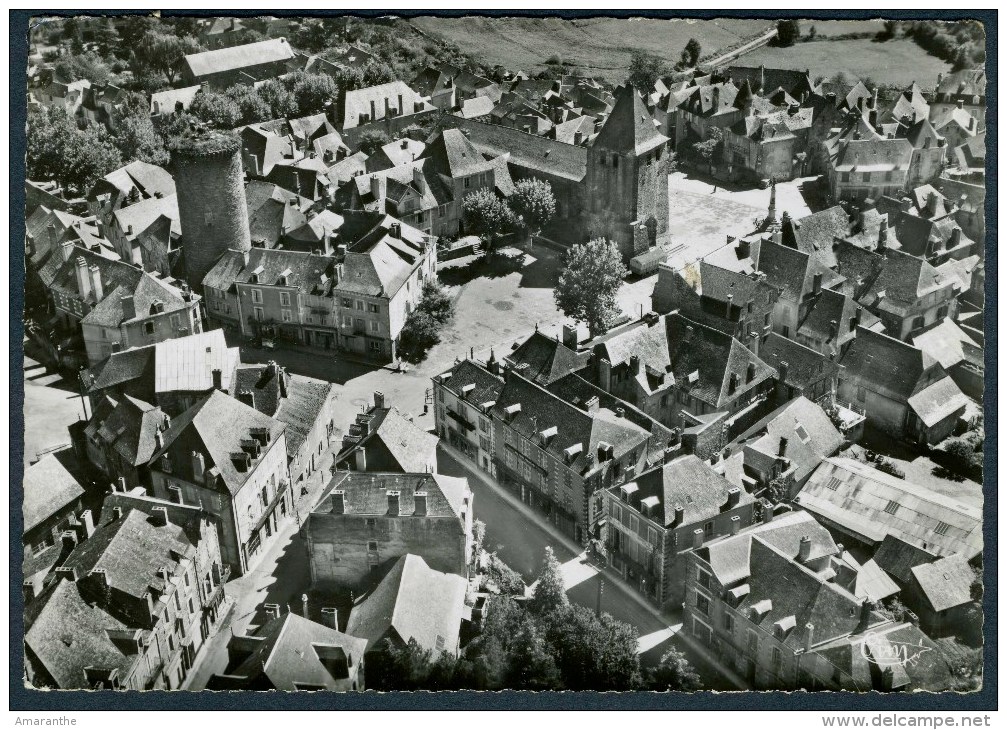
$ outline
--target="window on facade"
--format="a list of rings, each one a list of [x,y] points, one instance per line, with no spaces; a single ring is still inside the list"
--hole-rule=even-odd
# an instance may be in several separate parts
[[[355,300],[355,309],[359,311],[363,311],[364,309],[364,302],[361,300]]]
[[[256,321],[264,321],[264,312],[263,308],[259,307],[253,307],[253,311]]]
[[[253,303],[262,303],[262,293],[260,289],[251,289],[251,295]]]
[[[214,301],[213,303],[213,307],[215,311],[219,311],[220,309],[220,302],[218,301]]]
[[[851,182],[850,181],[850,173],[848,172],[845,172],[841,173],[841,181],[845,183]]]
[[[612,159],[612,167],[615,169],[619,168],[618,167],[619,157],[615,154],[613,154]]]
[[[885,181],[887,182],[891,182],[893,178],[893,172],[888,170],[885,174]]]
[[[755,656],[758,652],[758,644],[759,642],[758,635],[755,630],[750,630],[748,636],[747,649],[749,654]]]
[[[781,650],[777,647],[773,647],[772,652],[772,664],[775,670],[779,670],[782,665],[782,654]]]
[[[648,542],[655,547],[659,546],[660,537],[656,529],[652,527],[648,527]]]
[[[372,303],[368,304],[368,310],[372,313],[379,313],[380,311],[380,306],[376,304]]]
[[[696,610],[704,615],[709,616],[710,612],[710,603],[709,598],[702,594],[697,593],[696,598]]]
[[[866,387],[857,387],[857,401],[864,401],[866,398]]]
[[[703,528],[704,532],[704,539],[709,539],[713,537],[714,531],[714,524],[711,520],[710,522],[705,523]]]
[[[728,633],[733,633],[734,629],[734,617],[732,614],[725,612],[723,615],[723,624],[724,630]]]
[[[290,292],[280,292],[279,294],[280,302],[281,306],[290,306]]]
[[[348,308],[351,308],[353,305],[353,300],[346,297],[341,297],[341,306]]]
[[[149,321],[144,323],[143,328],[145,334],[151,335],[154,333],[155,327],[154,323]]]
[[[380,333],[380,323],[372,320],[369,324],[369,328],[370,332],[375,333]]]
[[[174,503],[178,504],[182,503],[181,491],[179,487],[174,485],[169,484],[168,487],[169,500]]]
[[[863,175],[863,182],[870,182],[871,180],[871,173],[869,172],[864,172]]]
[[[370,552],[377,552],[378,548],[378,544],[377,541],[367,541],[367,550]]]
[[[464,181],[464,188],[466,189],[470,188],[471,184],[471,179],[469,178],[465,178]]]
[[[369,350],[376,352],[381,352],[381,343],[373,341],[369,343]]]
[[[491,449],[491,445],[489,439],[485,437],[480,436],[480,446],[483,450],[488,451]]]
[[[344,327],[348,327],[352,326],[352,317],[347,315],[344,315],[342,319],[342,324]]]
[[[367,518],[365,521],[366,526],[370,528],[374,528],[376,525],[376,519],[372,518]]]
[[[292,315],[290,310],[283,309],[281,313],[281,317],[283,322],[292,322]]]
[[[629,520],[629,527],[632,532],[637,533],[639,529],[639,518],[635,515],[630,515]]]
[[[710,590],[711,586],[711,574],[707,571],[702,568],[698,568],[698,574],[697,581],[699,585],[705,589]]]

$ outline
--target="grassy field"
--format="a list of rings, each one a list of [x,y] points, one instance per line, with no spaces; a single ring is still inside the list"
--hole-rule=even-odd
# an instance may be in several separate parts
[[[882,43],[866,40],[819,41],[799,43],[787,48],[763,47],[742,56],[737,63],[748,67],[764,64],[768,67],[799,69],[809,69],[813,79],[833,76],[840,72],[856,78],[869,77],[877,82],[907,86],[914,81],[924,87],[935,86],[938,73],[950,71],[950,65],[928,54],[913,41],[906,39],[893,40]]]
[[[691,37],[700,41],[704,55],[720,48],[724,48],[758,32],[770,24],[765,20],[682,20],[593,18],[570,20],[554,18],[497,18],[475,17],[453,19],[421,17],[410,21],[423,32],[453,42],[482,59],[485,63],[533,73],[541,70],[549,57],[556,55],[593,76],[600,76],[613,83],[620,83],[626,79],[632,51],[638,49],[652,53],[673,63],[679,59],[682,49]]]

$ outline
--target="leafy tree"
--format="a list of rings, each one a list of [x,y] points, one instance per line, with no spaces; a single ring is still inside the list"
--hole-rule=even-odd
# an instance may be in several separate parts
[[[487,577],[490,583],[498,589],[501,595],[524,596],[526,587],[522,577],[499,558],[495,553],[490,553],[487,560]]]
[[[97,180],[122,165],[123,160],[110,135],[103,126],[92,125],[81,131],[77,130],[71,137],[72,144],[65,151],[65,164],[62,183],[80,194],[85,194]]]
[[[562,689],[562,680],[559,670],[541,631],[532,621],[527,621],[514,635],[511,646],[505,685],[508,689],[538,691]]]
[[[56,75],[67,81],[88,80],[96,85],[103,85],[109,82],[112,74],[110,67],[102,58],[92,51],[88,51],[79,55],[71,54],[66,54],[60,57],[54,68]]]
[[[329,36],[329,32],[319,19],[305,19],[294,35],[294,45],[298,48],[314,53],[320,52],[327,44]]]
[[[157,31],[148,31],[143,37],[136,51],[138,62],[160,73],[164,74],[169,84],[173,84],[176,76],[181,69],[182,63],[186,55],[199,52],[204,50],[193,37],[189,36],[180,37],[174,34]]]
[[[445,325],[453,318],[455,309],[455,302],[441,285],[434,280],[427,280],[424,285],[422,294],[417,309],[429,314],[438,325]]]
[[[170,156],[164,145],[164,140],[155,128],[153,123],[149,117],[129,116],[123,120],[115,138],[116,143],[124,160],[133,160],[138,159],[151,164],[160,165],[165,165],[169,162]]]
[[[238,103],[225,94],[210,92],[201,92],[195,96],[188,111],[193,116],[215,129],[232,129],[242,121],[242,113]]]
[[[121,39],[119,33],[111,19],[96,25],[94,32],[94,38],[95,42],[102,53],[107,54],[112,53],[121,47]]]
[[[637,650],[639,636],[635,627],[617,620],[607,613],[597,616],[594,611],[582,606],[570,605],[547,622],[546,640],[562,677],[565,688],[573,690],[620,691],[640,689],[643,684]]]
[[[440,285],[433,281],[428,281],[424,286],[423,294],[415,310],[409,315],[400,334],[399,347],[400,356],[410,362],[419,362],[430,348],[439,342],[441,331],[454,315],[454,302],[447,294]]]
[[[391,640],[385,639],[383,651],[376,652],[371,659],[372,667],[368,674],[369,688],[384,691],[398,690],[405,691],[413,691],[426,688],[433,658],[430,651],[422,649],[414,639],[410,638],[405,646],[396,646]]]
[[[532,235],[536,235],[546,223],[553,219],[556,213],[556,201],[550,184],[542,180],[532,178],[520,180],[515,183],[515,189],[509,200],[510,205],[522,224]]]
[[[491,597],[488,603],[482,633],[466,648],[466,657],[478,670],[475,677],[477,683],[469,686],[474,689],[517,689],[540,690],[563,688],[550,646],[545,642],[543,631],[535,616],[508,597]]]
[[[572,246],[566,256],[564,268],[560,274],[554,293],[555,300],[560,309],[568,316],[579,322],[586,323],[592,336],[606,332],[621,312],[616,298],[623,279],[628,273],[616,244],[603,239],[596,239],[584,244]]]
[[[63,109],[43,108],[29,113],[27,123],[27,138],[26,161],[27,174],[30,179],[52,180],[78,194],[85,194],[97,180],[121,165],[123,159],[108,133],[103,127],[92,125],[81,131]]]
[[[199,19],[192,16],[174,16],[172,17],[162,18],[161,22],[177,36],[181,38],[186,36],[195,37],[199,34],[200,26]]]
[[[691,692],[701,689],[701,679],[683,653],[672,647],[662,656],[659,664],[647,672],[647,683],[651,691],[684,691]]]
[[[885,473],[900,479],[905,478],[905,472],[892,462],[884,458],[879,458],[875,464],[875,468]]]
[[[707,139],[695,142],[691,146],[693,153],[697,159],[707,164],[712,164],[718,154],[723,146],[723,133],[718,127],[711,127],[708,131]]]
[[[117,32],[123,43],[121,50],[126,56],[137,48],[146,34],[155,31],[159,27],[157,19],[148,15],[127,15],[113,20]]]
[[[777,32],[778,30],[777,41],[778,45],[784,47],[791,46],[797,41],[800,36],[800,28],[798,20],[794,19],[786,19],[777,22]]]
[[[71,146],[71,139],[75,130],[64,110],[54,107],[42,107],[31,111],[27,114],[26,148],[26,174],[29,179],[61,181],[65,150]]]
[[[628,82],[643,93],[649,93],[653,88],[658,78],[667,73],[667,64],[661,59],[656,56],[640,50],[636,50],[632,52],[629,70]]]
[[[330,102],[334,101],[338,93],[338,88],[334,79],[328,75],[297,72],[291,76],[292,92],[299,116],[305,116],[322,112]]]
[[[553,615],[569,606],[569,601],[561,572],[560,564],[551,547],[546,546],[544,564],[538,578],[529,605],[529,609],[532,613],[542,616]]]
[[[263,99],[255,88],[237,85],[227,90],[224,94],[237,104],[239,110],[240,124],[248,124],[266,120],[271,117],[271,109],[268,103]]]
[[[374,154],[391,141],[387,133],[380,129],[370,129],[363,132],[359,137],[357,143],[358,149],[369,156]]]
[[[279,80],[270,80],[257,87],[255,91],[270,110],[269,118],[295,118],[299,116],[299,110],[296,97],[291,89]]]
[[[495,236],[500,235],[510,230],[514,223],[514,215],[505,202],[495,195],[493,191],[485,188],[469,194],[463,200],[463,220],[466,232],[478,236],[491,245]]]
[[[396,80],[397,75],[394,69],[386,63],[376,60],[371,60],[364,66],[362,76],[362,86],[357,88],[364,88],[390,82]]]
[[[694,38],[690,38],[682,52],[681,57],[682,65],[687,68],[694,67],[698,62],[701,56],[701,44]]]

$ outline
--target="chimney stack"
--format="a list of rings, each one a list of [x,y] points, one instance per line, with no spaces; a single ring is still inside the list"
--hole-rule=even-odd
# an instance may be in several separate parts
[[[388,516],[399,516],[400,504],[400,491],[389,490],[387,493],[388,511]]]
[[[84,510],[79,517],[80,524],[81,540],[85,540],[91,537],[94,532],[94,525],[93,516],[91,510]]]
[[[333,629],[338,631],[338,609],[329,607],[323,607],[321,610],[321,615],[323,620],[323,624]]]
[[[90,275],[91,287],[95,297],[95,301],[100,302],[104,297],[103,286],[101,279],[100,268],[96,265],[91,265],[88,270]]]
[[[781,458],[785,458],[788,441],[787,437],[781,436],[779,443],[779,449],[778,456]]]
[[[385,399],[383,393],[379,391],[375,391],[373,396],[374,400],[374,409],[380,410],[385,408]]]
[[[222,369],[212,369],[212,376],[213,388],[216,390],[222,390]]]
[[[151,511],[151,519],[153,525],[160,527],[168,526],[169,522],[166,507],[154,507]]]
[[[805,535],[800,538],[798,559],[801,563],[805,563],[810,559],[812,542],[810,536]]]
[[[810,652],[814,643],[814,625],[811,623],[807,623],[805,627],[805,634],[804,649],[805,653]]]
[[[203,484],[205,471],[205,461],[203,455],[199,452],[194,450],[191,453],[193,481],[199,484]]]
[[[733,487],[728,490],[727,507],[730,508],[736,507],[740,501],[740,495],[741,491],[739,487]]]
[[[301,595],[302,609],[302,614],[305,619],[309,619],[308,604],[308,597],[306,593]]]
[[[78,256],[75,262],[75,267],[76,279],[78,287],[78,293],[82,299],[86,299],[89,295],[91,291],[91,284],[88,272],[88,266],[84,256]]]
[[[334,490],[331,494],[331,514],[345,514],[346,505],[345,504],[345,494],[344,490]]]
[[[888,226],[887,218],[882,218],[880,222],[878,238],[878,244],[877,248],[878,252],[884,252],[887,246]]]
[[[565,346],[571,349],[576,350],[578,346],[578,335],[576,326],[571,326],[567,324],[562,324],[562,341]]]
[[[125,296],[121,297],[121,305],[123,313],[123,317],[124,321],[128,321],[134,319],[136,316],[134,297],[130,294]]]
[[[414,495],[414,516],[427,516],[427,492],[423,491],[417,491]]]
[[[741,518],[736,515],[731,517],[730,522],[730,535],[734,536],[738,534],[740,530],[740,526]]]
[[[693,538],[692,545],[693,549],[697,549],[703,546],[704,538],[704,532],[702,528],[698,528],[693,531]]]
[[[676,504],[674,510],[675,526],[681,526],[684,522],[684,508],[682,505]]]

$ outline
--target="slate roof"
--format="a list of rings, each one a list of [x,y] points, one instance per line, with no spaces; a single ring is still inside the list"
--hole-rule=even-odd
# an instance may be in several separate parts
[[[921,486],[896,478],[849,458],[831,456],[816,470],[795,500],[800,507],[843,528],[869,544],[878,544],[889,534],[942,556],[960,553],[971,559],[982,550],[982,513],[978,508],[968,506]]]
[[[236,46],[186,55],[183,61],[195,78],[199,78],[211,75],[274,62],[294,60],[295,53],[285,38],[275,38]]]
[[[87,296],[83,297],[79,291],[76,271],[78,260],[83,259],[86,266],[97,266],[102,283],[103,292],[106,296],[120,286],[128,290],[135,290],[144,273],[139,269],[122,261],[111,259],[97,252],[78,246],[74,246],[67,261],[62,261],[60,252],[56,250],[51,258],[54,265],[49,287],[75,299],[85,300],[90,304],[96,304],[94,290],[89,288]]]
[[[337,290],[373,296],[393,297],[424,261],[426,236],[420,231],[389,216],[377,216],[372,228],[348,246],[344,262],[344,276],[338,283]],[[390,231],[392,223],[399,223],[399,237],[393,236]]]
[[[385,106],[387,100],[393,110],[398,108],[400,95],[404,109],[400,110],[399,116],[434,110],[428,99],[421,96],[404,82],[396,80],[383,84],[347,91],[344,96],[341,129],[350,129],[361,125],[361,115],[371,115],[371,101],[375,101],[374,106],[375,117],[366,123],[371,123],[385,118]],[[417,102],[421,105],[419,110],[414,109]]]
[[[22,510],[23,516],[23,532],[29,532],[50,517],[82,497],[84,493],[83,487],[64,465],[70,455],[69,451],[45,454],[35,464],[26,466],[24,473]]]
[[[175,195],[175,185],[172,175],[162,167],[139,160],[135,160],[105,175],[101,180],[112,186],[125,195],[135,188],[142,196],[152,198],[158,193],[166,197]],[[181,89],[152,94],[152,99],[162,98],[166,94],[177,94],[187,90]],[[174,112],[174,102],[169,110]]]
[[[267,447],[276,441],[285,431],[285,424],[267,416],[218,390],[214,391],[172,421],[170,427],[163,435],[164,448],[154,454],[153,463],[169,451],[175,453],[172,463],[172,473],[188,481],[193,481],[191,452],[197,450],[204,456],[205,470],[217,469],[224,485],[232,495],[237,493],[254,471],[255,465],[248,471],[239,473],[230,454],[243,452],[242,441],[248,440],[252,428],[268,428],[269,436]]]
[[[399,491],[399,514],[404,517],[415,515],[415,494],[426,492],[426,516],[431,517],[453,517],[463,521],[472,501],[472,494],[466,479],[425,472],[397,473],[348,471],[336,473],[313,511],[320,513],[330,513],[332,509],[332,491],[337,490],[343,491],[344,513],[359,515],[388,515],[388,491]]]
[[[942,379],[945,375],[939,364],[932,360],[919,349],[892,337],[858,326],[857,335],[850,347],[839,361],[844,368],[843,377],[870,385],[876,390],[890,394],[893,398],[907,400],[932,382]]]
[[[590,358],[590,352],[572,350],[556,338],[548,336],[537,330],[523,342],[505,358],[522,376],[543,385],[547,385],[560,378],[583,369]]]
[[[275,248],[284,236],[302,228],[307,222],[307,210],[312,206],[312,201],[270,182],[259,180],[250,180],[245,190],[251,239],[258,247]]]
[[[382,443],[392,456],[403,472],[425,472],[430,463],[436,461],[437,436],[429,433],[405,417],[398,409],[393,407],[388,409],[368,440],[373,439]]]
[[[753,537],[757,536],[782,550],[786,554],[798,556],[801,537],[810,537],[812,545],[810,555],[812,559],[836,555],[838,549],[829,532],[823,527],[807,512],[793,511],[773,518],[771,522],[758,523],[741,531],[738,535],[725,537],[706,543],[694,552],[710,565],[718,581],[726,587],[736,584],[751,576],[750,554]]]
[[[966,292],[972,287],[974,272],[982,267],[982,263],[978,255],[973,255],[962,259],[951,259],[936,267],[937,271],[947,280],[952,281],[962,293]]]
[[[121,285],[110,291],[106,289],[106,295],[82,320],[82,324],[114,328],[144,320],[155,314],[154,309],[155,302],[163,305],[162,313],[167,314],[181,312],[195,306],[194,302],[199,301],[199,295],[190,294],[187,301],[180,289],[146,272],[142,272],[134,288]],[[133,296],[134,317],[126,317],[121,298],[125,296]]]
[[[879,567],[903,585],[907,584],[911,576],[911,570],[916,566],[932,562],[938,559],[937,555],[910,542],[907,542],[892,534],[887,534],[875,551],[873,559]]]
[[[150,382],[150,394],[154,393],[153,387],[155,366],[155,347],[151,345],[113,353],[104,361],[92,367],[89,372],[93,380],[90,385],[90,391],[96,392],[142,379]]]
[[[986,75],[984,67],[975,69],[967,69],[946,74],[937,85],[937,91],[942,94],[985,97],[986,83]]]
[[[620,154],[642,155],[670,141],[658,130],[657,124],[649,112],[640,96],[632,85],[627,83],[616,90],[615,95],[616,99],[615,104],[594,140],[592,145],[598,148],[614,151]]]
[[[827,457],[837,452],[844,442],[844,438],[819,405],[801,396],[777,409],[757,424],[758,431],[765,432],[755,440],[745,443],[746,459],[749,448],[774,458],[778,457],[782,438],[787,438],[785,457],[789,466],[795,469],[794,478],[799,484]]]
[[[282,249],[265,249],[253,247],[247,252],[228,250],[204,277],[203,286],[226,292],[234,292],[236,283],[247,284],[257,283],[267,286],[288,287],[309,295],[330,296],[334,288],[335,257]],[[281,283],[281,275],[286,276],[286,283]],[[248,260],[246,265],[244,257],[247,253]]]
[[[484,117],[489,115],[493,110],[495,106],[494,100],[489,96],[477,96],[472,98],[462,101],[460,110],[456,113],[467,119]]]
[[[180,391],[196,392],[207,391],[213,388],[212,370],[219,368],[222,372],[222,388],[229,391],[231,374],[239,359],[239,348],[228,348],[222,330],[218,329],[161,342],[154,345],[154,388],[157,393]]]
[[[811,94],[820,93],[821,85],[815,85],[808,72],[795,69],[788,69],[732,65],[726,69],[726,73],[734,83],[740,86],[743,82],[748,81],[752,89],[760,93],[764,93],[774,89],[782,88],[790,95],[799,100],[804,92]]]
[[[612,447],[614,460],[635,451],[639,462],[653,451],[662,453],[671,435],[666,429],[626,404],[596,388],[574,374],[556,381],[547,390],[511,370],[492,410],[493,416],[518,433],[532,440],[570,469],[583,474],[591,472],[598,466],[598,447],[603,442]],[[585,410],[588,399],[599,398],[599,407],[593,413]],[[520,404],[520,411],[513,415],[507,413],[507,408]],[[571,447],[581,448],[570,459],[565,452]],[[557,429],[554,435],[543,438],[542,434],[553,427]],[[619,416],[614,409],[623,407],[623,416]],[[652,441],[652,435],[659,437]]]
[[[108,633],[129,629],[124,623],[81,595],[79,586],[75,581],[61,580],[33,601],[31,612],[26,611],[25,643],[60,689],[92,689],[92,683],[88,677],[87,669],[117,670],[120,678],[126,676],[139,659],[135,641],[130,647],[125,642],[112,640]]]
[[[641,475],[629,484],[639,488],[633,499],[634,506],[638,506],[637,495],[641,500],[657,496],[658,506],[654,520],[663,526],[668,527],[702,523],[715,517],[728,508],[728,492],[735,487],[703,460],[691,454],[679,458]],[[744,490],[740,490],[738,507],[754,503],[755,499]],[[683,524],[676,524],[675,518],[676,506],[684,509]],[[621,499],[620,486],[609,487],[609,492]]]
[[[91,537],[79,544],[65,561],[63,567],[78,569],[78,575],[84,577],[94,570],[102,570],[110,588],[139,600],[144,598],[152,586],[162,593],[169,592],[158,570],[166,566],[172,575],[179,556],[189,556],[196,550],[182,526],[171,523],[157,527],[152,517],[139,510],[129,510],[121,518],[101,523]]]
[[[418,159],[422,156],[426,146],[423,142],[407,138],[403,138],[388,143],[384,145],[370,157],[366,157],[366,168],[368,172],[372,172],[410,163]]]
[[[476,406],[497,401],[504,384],[503,379],[494,375],[481,365],[467,359],[455,365],[451,369],[440,376],[442,385],[468,402]],[[476,387],[467,394],[462,394],[463,388],[470,383]]]
[[[865,598],[873,602],[877,602],[894,595],[900,591],[900,587],[890,578],[884,570],[879,567],[874,559],[864,562],[857,571],[854,583],[851,592],[858,598]]]
[[[835,266],[835,258],[832,252],[834,237],[847,235],[850,231],[849,216],[843,208],[837,205],[797,220],[792,220],[790,224],[784,223],[781,232],[781,240],[783,244],[797,249],[816,258],[830,268]]]
[[[437,653],[443,651],[456,655],[466,587],[466,581],[460,576],[431,570],[420,556],[408,554],[399,558],[374,590],[357,601],[351,612],[347,628],[348,634],[366,639],[368,651],[374,650],[382,639],[393,636],[404,644],[413,638],[422,649]]]
[[[952,555],[930,563],[921,564],[911,568],[911,572],[919,586],[922,593],[934,611],[940,612],[971,602],[971,586],[974,576],[966,558],[960,555]]]
[[[842,370],[834,360],[793,340],[774,332],[769,334],[760,348],[760,358],[777,371],[779,378],[784,374],[780,363],[787,362],[786,376],[782,381],[788,386],[800,389],[805,389],[824,378],[833,378]]]
[[[820,294],[811,304],[803,320],[799,322],[797,330],[799,334],[821,340],[831,345],[833,354],[838,354],[840,346],[855,336],[855,331],[850,330],[849,322],[859,312],[860,326],[873,329],[880,321],[874,314],[857,304],[851,296],[829,289],[823,289]],[[833,321],[837,324],[835,336],[830,336]]]
[[[156,448],[155,435],[164,421],[164,415],[160,408],[131,397],[125,394],[108,413],[102,414],[95,413],[85,429],[86,434],[101,441],[108,448],[114,451],[123,462],[132,466],[147,465]]]
[[[776,372],[736,339],[726,334],[672,313],[666,317],[669,363],[678,388],[716,408],[739,399],[768,379],[776,376]],[[737,375],[737,389],[730,393],[731,375]],[[755,364],[754,378],[748,381],[748,364]],[[691,382],[690,376],[698,371],[696,382]]]
[[[345,689],[347,665],[359,666],[367,647],[366,640],[349,635],[302,617],[292,611],[271,620],[244,637],[231,638],[245,647],[255,647],[250,655],[234,668],[229,669],[226,678],[212,677],[207,689],[236,689],[263,684],[280,691],[295,691],[306,686],[321,687],[330,690]]]
[[[813,291],[814,276],[819,273],[822,277],[821,284],[822,289],[832,286],[840,280],[839,276],[817,257],[786,245],[763,240],[760,251],[758,263],[759,271],[765,275],[765,282],[781,291],[781,296],[792,301],[801,302],[804,295]]]
[[[734,113],[738,112],[734,105],[735,99],[738,93],[738,88],[729,82],[699,86],[698,90],[683,101],[682,106],[687,112],[704,117],[712,117],[727,113]]]
[[[423,158],[429,159],[432,170],[453,179],[465,177],[487,171],[489,167],[488,163],[479,152],[460,130],[449,128],[441,131],[426,147],[423,153]]]
[[[582,146],[566,144],[508,127],[450,116],[445,122],[462,130],[476,149],[485,155],[496,157],[509,153],[511,166],[577,182],[585,178],[587,170],[587,149]]]
[[[957,384],[949,376],[925,386],[909,397],[908,404],[924,424],[929,428],[960,411],[964,411],[971,401],[959,388]]]

